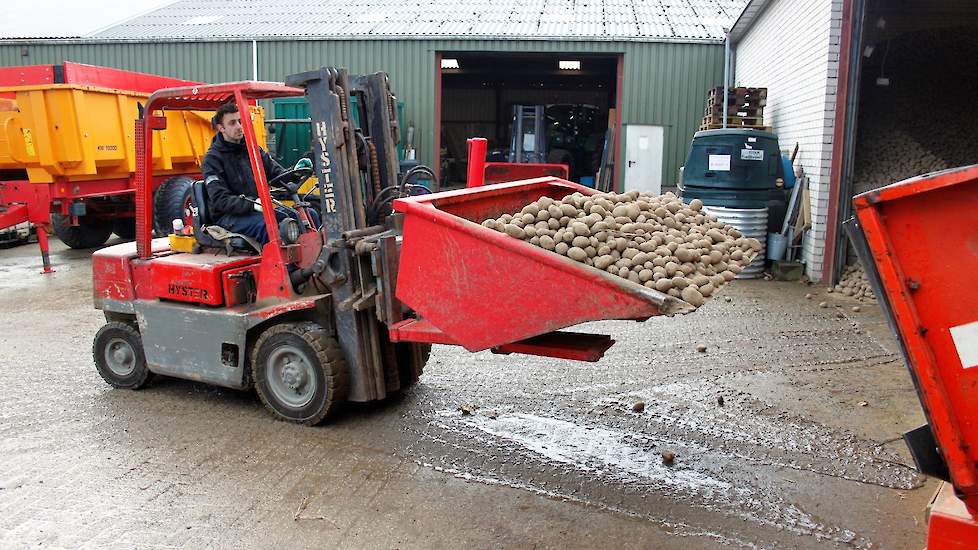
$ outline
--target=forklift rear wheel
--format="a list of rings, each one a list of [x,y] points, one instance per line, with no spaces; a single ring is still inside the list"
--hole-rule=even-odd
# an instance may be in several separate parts
[[[109,322],[102,327],[95,336],[93,347],[93,356],[98,372],[107,383],[117,388],[140,389],[150,381],[151,374],[147,367],[140,335],[137,329],[129,324],[121,322]]]
[[[347,395],[347,369],[339,346],[320,325],[310,322],[298,323],[284,323],[268,329],[256,341],[252,357],[252,375],[257,393],[264,404],[275,416],[283,420],[313,426],[324,420]]]
[[[97,247],[105,243],[112,233],[112,224],[104,220],[96,220],[85,217],[81,217],[77,226],[70,226],[70,219],[59,214],[51,213],[51,222],[54,232],[63,243],[74,249],[84,249]]]
[[[172,232],[172,223],[174,219],[181,219],[186,227],[192,226],[193,219],[190,212],[192,189],[194,178],[182,175],[169,178],[154,192],[154,222],[158,235],[165,236]]]

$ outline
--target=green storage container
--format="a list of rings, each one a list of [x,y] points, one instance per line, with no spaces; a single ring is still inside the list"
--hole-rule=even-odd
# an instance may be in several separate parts
[[[269,151],[282,166],[291,166],[309,150],[311,139],[311,132],[309,122],[308,103],[304,97],[275,98],[272,103],[273,120],[265,122],[268,128],[268,145]],[[401,137],[400,142],[397,146],[398,161],[403,160],[403,146],[405,130],[403,121],[404,101],[397,100],[397,115]],[[354,123],[359,125],[358,114],[356,107],[357,97],[352,97],[351,102],[353,109]],[[277,120],[286,122],[275,122]]]
[[[783,178],[783,165],[777,135],[753,129],[739,129],[729,128],[695,132],[683,171],[680,186],[680,196],[685,203],[698,198],[707,206],[743,209],[768,209],[768,232],[780,232],[786,209],[787,194],[783,187],[777,187],[776,178]]]
[[[776,189],[776,179],[784,176],[777,136],[771,133],[750,129],[718,129],[698,132],[694,135],[683,171],[682,180],[684,188],[756,190]]]

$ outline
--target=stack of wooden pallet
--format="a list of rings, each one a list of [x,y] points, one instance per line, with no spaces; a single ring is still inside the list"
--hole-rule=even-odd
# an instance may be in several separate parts
[[[732,87],[728,89],[727,100],[727,113],[726,128],[749,128],[770,131],[770,128],[764,125],[763,112],[766,102],[767,88]],[[699,129],[705,130],[724,128],[723,111],[723,100],[724,96],[722,87],[716,87],[709,92],[705,114]]]

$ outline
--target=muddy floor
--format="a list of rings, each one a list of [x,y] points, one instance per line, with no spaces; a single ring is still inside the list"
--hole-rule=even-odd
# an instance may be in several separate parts
[[[399,397],[379,404],[348,406],[328,426],[299,428],[271,419],[254,395],[165,378],[139,392],[112,390],[98,377],[91,359],[91,340],[104,318],[91,307],[89,254],[54,244],[55,275],[40,275],[40,259],[33,245],[0,252],[0,547],[180,548],[305,547],[397,548],[498,547],[531,548],[716,548],[922,548],[925,536],[924,509],[937,484],[915,473],[899,435],[924,421],[912,384],[876,306],[852,312],[853,302],[793,283],[736,282],[693,315],[636,322],[595,322],[578,329],[612,335],[618,342],[596,365],[435,347],[421,383]],[[675,453],[673,464],[663,465],[662,452]],[[461,405],[474,405],[472,415],[459,411]]]

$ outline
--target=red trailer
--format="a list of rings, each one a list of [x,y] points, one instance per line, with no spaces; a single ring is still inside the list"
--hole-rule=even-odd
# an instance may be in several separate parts
[[[197,82],[146,73],[82,64],[67,61],[58,65],[38,65],[7,67],[0,67],[0,87],[29,86],[51,84],[72,84],[131,91],[149,94],[161,88],[201,84]],[[11,92],[2,92],[0,98],[13,99],[15,94]]]

